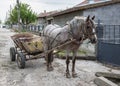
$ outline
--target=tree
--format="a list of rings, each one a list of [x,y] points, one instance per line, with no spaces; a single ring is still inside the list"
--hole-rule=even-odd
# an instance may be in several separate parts
[[[31,8],[28,4],[22,3],[19,4],[20,14],[20,19],[21,21],[20,22],[23,27],[23,28],[27,28],[28,24],[29,24],[36,21],[37,17],[37,14],[31,10]],[[18,14],[17,10],[18,6],[16,4],[10,13],[10,15],[9,19],[12,23],[13,24],[17,24],[18,20]]]

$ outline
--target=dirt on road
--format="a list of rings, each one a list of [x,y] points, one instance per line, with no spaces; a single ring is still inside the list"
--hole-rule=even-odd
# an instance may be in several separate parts
[[[43,58],[35,60],[27,61],[26,64],[26,68],[24,69],[19,69],[16,62],[11,62],[10,59],[9,51],[10,47],[14,46],[14,45],[10,37],[12,35],[16,33],[9,31],[11,30],[5,29],[1,29],[0,27],[0,86],[96,86],[94,83],[95,73],[98,72],[111,72],[120,73],[120,70],[114,69],[109,68],[102,65],[102,64],[95,61],[81,60],[77,60],[76,65],[76,71],[78,75],[78,77],[76,78],[71,78],[69,79],[64,76],[65,74],[65,60],[63,60],[55,58],[53,64],[54,70],[50,72],[47,71],[46,68],[45,60]],[[70,70],[71,68],[71,63],[70,65]]]

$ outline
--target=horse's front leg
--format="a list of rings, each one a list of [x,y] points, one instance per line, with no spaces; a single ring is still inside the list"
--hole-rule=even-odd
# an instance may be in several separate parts
[[[70,78],[69,67],[70,60],[69,57],[69,51],[67,51],[66,58],[66,77],[69,78]]]
[[[72,62],[72,77],[77,77],[77,73],[75,71],[75,64],[77,51],[75,51],[77,50],[73,51],[73,55]]]

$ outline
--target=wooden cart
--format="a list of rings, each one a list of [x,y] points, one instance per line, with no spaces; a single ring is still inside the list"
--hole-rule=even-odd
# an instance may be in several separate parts
[[[39,37],[35,37],[31,34],[27,33],[21,33],[23,34],[18,34],[11,36],[12,40],[13,40],[15,47],[11,47],[10,49],[10,53],[11,61],[15,61],[16,59],[19,68],[25,68],[25,62],[28,60],[36,59],[38,58],[45,57],[45,54],[47,54],[52,51],[54,51],[54,50],[64,46],[65,45],[66,45],[76,40],[74,39],[69,41],[65,43],[60,45],[60,46],[55,47],[47,51],[44,51],[43,48],[44,48],[40,35]],[[53,53],[54,54],[57,52]]]
[[[10,49],[10,53],[11,61],[15,61],[16,59],[19,68],[25,68],[25,61],[37,58],[35,56],[43,52],[43,45],[40,37],[35,37],[31,34],[27,33],[22,33],[20,34],[16,34],[12,36],[11,37],[14,43],[15,47],[11,47]]]

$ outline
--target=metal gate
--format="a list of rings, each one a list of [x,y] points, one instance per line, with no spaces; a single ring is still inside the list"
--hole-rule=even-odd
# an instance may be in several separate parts
[[[97,48],[97,57],[98,61],[105,63],[111,64],[115,66],[120,66],[120,25],[101,25],[98,21],[97,34],[98,39]]]

